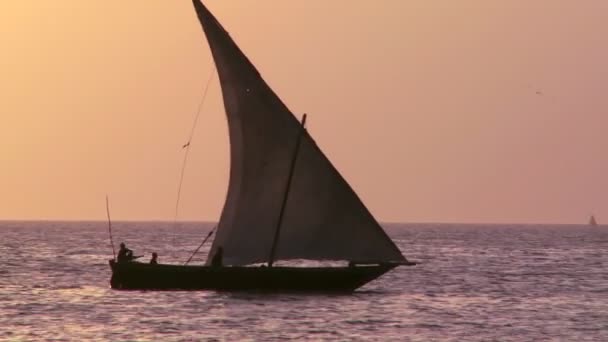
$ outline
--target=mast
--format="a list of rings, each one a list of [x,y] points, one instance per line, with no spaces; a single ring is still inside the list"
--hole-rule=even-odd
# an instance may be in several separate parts
[[[268,265],[270,267],[272,267],[275,258],[276,248],[280,234],[280,230],[288,197],[291,184],[296,163],[302,136],[304,135],[305,130],[306,114],[303,114],[301,122],[301,128],[297,136],[296,144],[292,160],[290,166],[289,173],[283,199],[275,232],[270,253]]]

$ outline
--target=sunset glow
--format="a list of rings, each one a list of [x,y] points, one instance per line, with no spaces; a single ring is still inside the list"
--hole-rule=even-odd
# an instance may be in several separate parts
[[[541,0],[533,2],[443,1],[288,1],[226,2],[211,0],[205,2],[293,113],[308,113],[308,130],[379,221],[428,222],[526,222],[585,223],[593,212],[600,223],[608,220],[608,134],[608,63],[606,40],[608,3]],[[0,219],[105,219],[104,197],[108,193],[116,220],[172,220],[183,152],[208,76],[213,70],[211,55],[189,1],[65,2],[4,2],[0,4],[0,40],[3,45],[0,85]],[[183,188],[179,219],[217,221],[225,198],[229,164],[227,131],[218,79],[213,80],[193,140]]]

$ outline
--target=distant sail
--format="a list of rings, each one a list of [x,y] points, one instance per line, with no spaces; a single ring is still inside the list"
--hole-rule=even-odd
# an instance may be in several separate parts
[[[596,220],[594,216],[592,214],[589,221],[589,225],[593,226],[597,226],[598,225]]]
[[[242,52],[215,18],[199,0],[192,0],[213,55],[220,81],[229,129],[231,159],[230,178],[227,196],[210,255],[221,245],[225,264],[240,265],[268,261],[270,251],[297,137],[301,128],[297,119],[261,77],[255,67]],[[364,262],[401,262],[405,260],[398,248],[390,239],[355,193],[315,143],[308,133],[304,133],[297,160],[276,252],[276,259],[348,260]]]

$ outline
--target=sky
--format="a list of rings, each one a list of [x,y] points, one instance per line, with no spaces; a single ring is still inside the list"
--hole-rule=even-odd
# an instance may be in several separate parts
[[[272,87],[295,114],[308,113],[307,129],[379,221],[412,222],[584,223],[594,213],[600,223],[608,221],[608,55],[607,1],[538,0],[534,1],[345,0],[239,1],[209,0],[205,2]],[[62,1],[4,1],[0,3],[0,206],[0,220],[105,220],[105,195],[109,196],[113,220],[174,220],[179,177],[184,150],[205,86],[214,64],[190,1]],[[212,82],[197,124],[185,173],[178,219],[217,221],[225,199],[229,168],[228,131],[217,77]]]

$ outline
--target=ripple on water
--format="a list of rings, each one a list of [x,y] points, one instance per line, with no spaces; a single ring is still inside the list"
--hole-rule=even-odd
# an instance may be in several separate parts
[[[306,340],[439,341],[502,341],[565,340],[608,341],[608,302],[604,298],[608,289],[608,261],[604,253],[608,244],[608,232],[573,226],[390,225],[388,231],[409,258],[421,262],[419,266],[398,268],[352,295],[296,295],[243,293],[114,291],[108,288],[110,272],[106,261],[112,256],[107,244],[105,223],[53,223],[0,223],[0,252],[5,258],[0,274],[0,340],[80,340],[84,341],[131,340],[143,341],[250,340],[281,341],[287,339]],[[204,235],[199,224],[181,225],[176,231],[167,223],[117,223],[114,233],[116,241],[126,241],[135,251],[148,255],[153,251],[159,252],[162,261],[176,263],[185,261]]]

